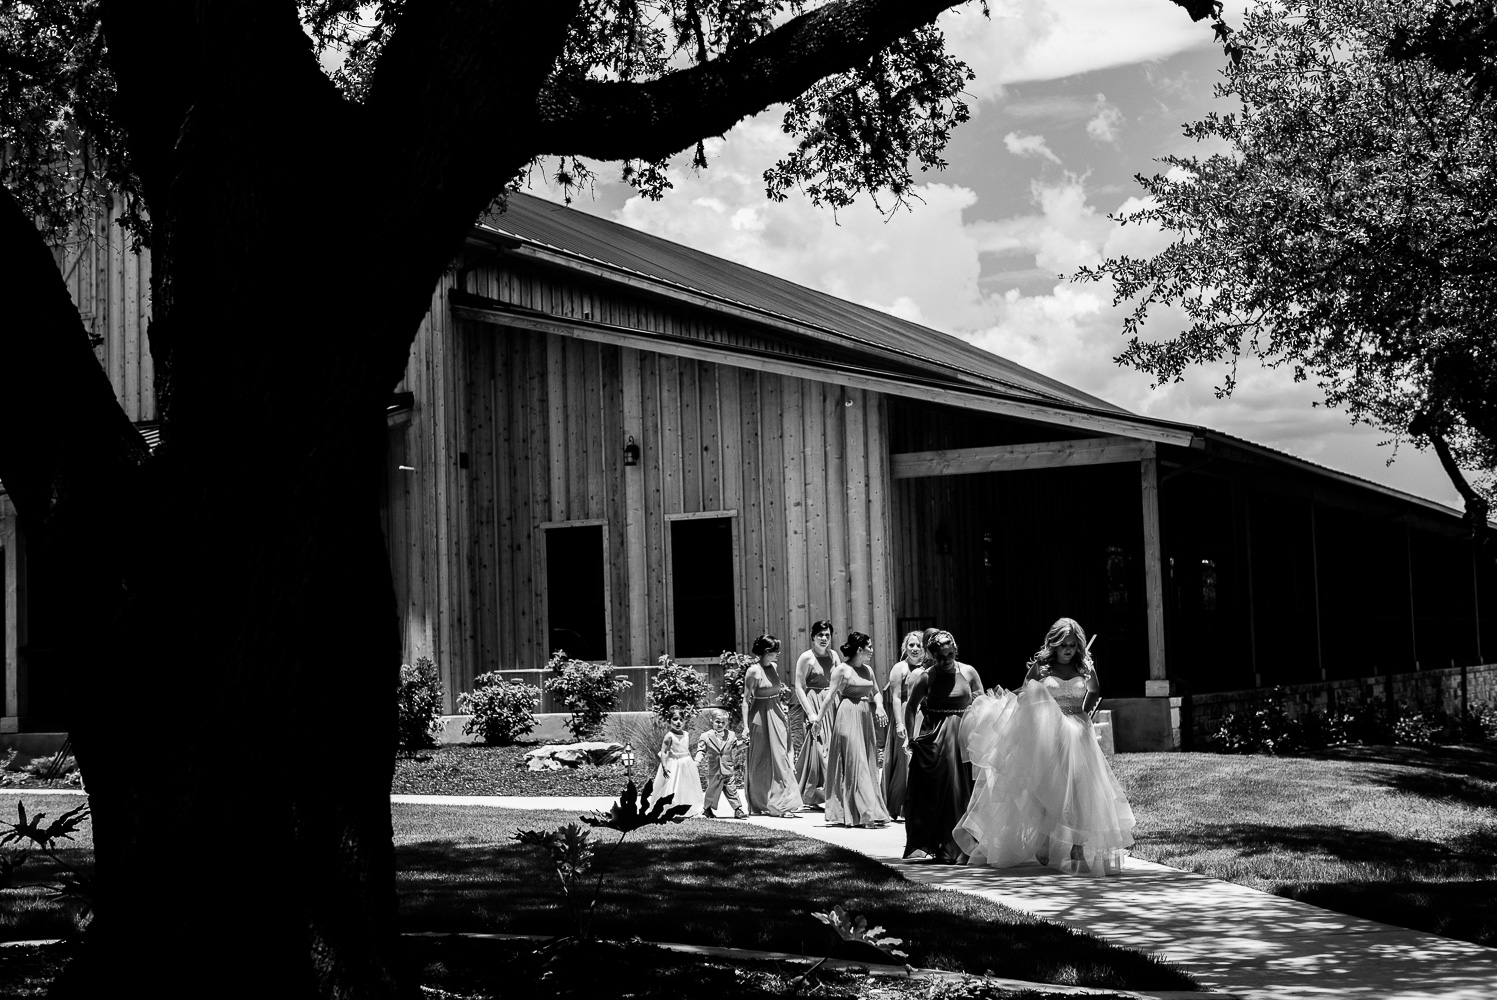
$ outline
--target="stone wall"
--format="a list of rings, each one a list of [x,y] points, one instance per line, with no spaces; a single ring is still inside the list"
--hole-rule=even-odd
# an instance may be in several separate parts
[[[1277,689],[1286,715],[1293,718],[1312,710],[1329,711],[1352,708],[1378,700],[1393,704],[1402,703],[1424,710],[1438,709],[1451,714],[1459,714],[1464,707],[1484,703],[1497,705],[1497,663],[1291,685]],[[1190,719],[1181,726],[1189,732],[1192,742],[1186,749],[1203,749],[1228,715],[1253,712],[1269,703],[1273,689],[1263,688],[1193,695],[1186,698]]]

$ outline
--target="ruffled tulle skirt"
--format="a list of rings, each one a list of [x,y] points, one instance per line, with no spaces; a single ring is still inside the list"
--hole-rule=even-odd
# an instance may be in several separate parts
[[[684,815],[691,817],[701,816],[705,799],[697,765],[691,756],[668,758],[657,770],[653,780],[652,795],[656,800],[668,794],[673,796],[671,806],[689,805],[691,810]]]
[[[952,836],[973,864],[1004,868],[1037,860],[1068,873],[1098,876],[1118,873],[1133,841],[1134,814],[1096,739],[1092,723],[1083,715],[1066,715],[1042,683],[1030,681],[1016,693],[978,699],[965,718],[961,736],[965,754],[978,775],[972,798]]]

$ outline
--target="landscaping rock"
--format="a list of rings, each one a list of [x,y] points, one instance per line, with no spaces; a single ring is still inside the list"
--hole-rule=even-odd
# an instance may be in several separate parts
[[[583,742],[566,745],[548,744],[525,752],[526,765],[530,771],[558,770],[564,767],[576,767],[583,764],[601,765],[621,760],[625,749],[624,745],[614,742]]]

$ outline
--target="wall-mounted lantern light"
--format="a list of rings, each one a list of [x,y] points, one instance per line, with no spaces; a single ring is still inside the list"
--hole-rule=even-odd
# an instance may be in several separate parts
[[[626,443],[624,447],[624,465],[628,467],[637,465],[640,457],[640,449],[632,435],[626,438]]]

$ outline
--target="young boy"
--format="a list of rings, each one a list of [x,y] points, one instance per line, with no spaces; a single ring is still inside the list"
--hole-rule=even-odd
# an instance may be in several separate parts
[[[704,757],[707,764],[704,816],[712,817],[721,796],[725,796],[734,809],[734,819],[747,818],[735,785],[733,753],[739,738],[728,728],[729,716],[725,710],[713,708],[709,711],[712,727],[711,731],[702,735],[698,742],[697,761],[699,765]]]

